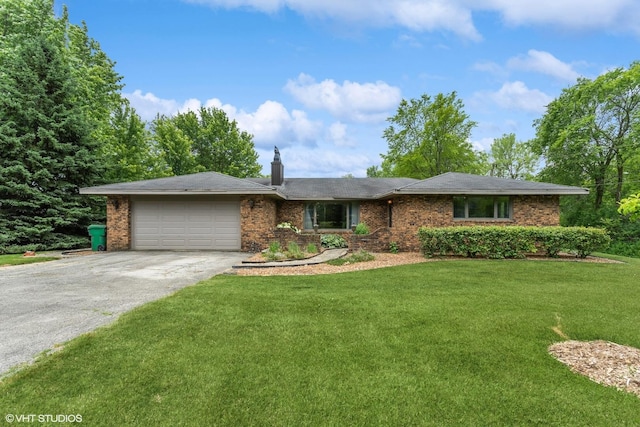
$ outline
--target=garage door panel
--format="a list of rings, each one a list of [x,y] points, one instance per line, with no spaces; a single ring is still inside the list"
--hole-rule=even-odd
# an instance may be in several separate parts
[[[132,245],[134,249],[183,249],[240,250],[240,210],[239,201],[190,200],[186,199],[150,199],[134,200],[132,210]]]

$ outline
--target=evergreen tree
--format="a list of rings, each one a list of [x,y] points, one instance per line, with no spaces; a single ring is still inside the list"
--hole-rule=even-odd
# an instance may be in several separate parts
[[[0,64],[4,64],[16,55],[23,41],[37,37],[44,37],[56,47],[70,67],[71,77],[75,80],[74,103],[80,107],[92,138],[107,146],[100,151],[111,158],[116,154],[109,151],[112,115],[117,113],[123,101],[120,93],[122,88],[121,77],[115,70],[115,64],[101,49],[99,43],[88,35],[88,28],[84,22],[80,25],[70,24],[67,8],[63,5],[60,17],[54,14],[54,0],[0,0]],[[113,182],[113,177],[105,176],[99,183]]]
[[[91,214],[87,199],[78,195],[78,187],[93,185],[101,172],[96,143],[90,136],[91,130],[77,101],[77,86],[70,67],[59,47],[43,36],[35,36],[22,41],[14,55],[2,55],[0,66],[0,208],[0,247],[34,245],[40,248],[61,248],[86,243],[86,230]]]

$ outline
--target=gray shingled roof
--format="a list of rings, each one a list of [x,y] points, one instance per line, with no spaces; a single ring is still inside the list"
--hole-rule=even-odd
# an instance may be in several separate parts
[[[376,199],[384,196],[390,193],[395,189],[417,181],[410,178],[297,178],[295,179],[285,179],[283,185],[278,188],[278,191],[288,199],[297,200],[320,200],[343,199]]]
[[[424,180],[417,180],[409,178],[297,178],[285,179],[283,186],[271,186],[268,178],[255,178],[241,179],[214,172],[206,172],[195,174],[107,185],[80,189],[80,194],[113,195],[124,194],[135,195],[224,194],[232,195],[251,194],[268,194],[290,200],[323,200],[376,199],[391,196],[395,194],[478,194],[489,195],[493,194],[516,195],[570,195],[589,194],[587,189],[577,187],[457,173],[447,173]]]
[[[116,195],[123,194],[157,195],[180,194],[227,194],[231,195],[238,194],[277,194],[274,187],[260,184],[246,179],[242,179],[215,172],[205,172],[201,173],[132,182],[111,184],[80,189],[80,194]]]
[[[518,195],[585,195],[589,193],[588,189],[577,187],[537,182],[508,179],[459,173],[449,172],[444,174],[409,184],[397,190],[395,194],[480,194],[487,195],[491,194]]]

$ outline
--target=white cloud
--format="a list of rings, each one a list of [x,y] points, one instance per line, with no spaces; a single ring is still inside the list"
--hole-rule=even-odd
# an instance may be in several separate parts
[[[132,93],[123,93],[124,97],[127,98],[138,114],[143,120],[148,121],[155,119],[157,115],[173,116],[179,112],[183,112],[192,111],[197,112],[203,104],[200,100],[193,98],[188,99],[181,103],[172,99],[162,99],[150,92],[144,93],[140,90],[136,90]],[[205,107],[215,106],[224,110],[231,107],[227,105],[223,106],[219,100],[215,99],[210,99],[205,102]]]
[[[573,82],[581,75],[574,70],[572,66],[561,61],[551,54],[547,52],[530,49],[526,56],[522,55],[512,58],[507,61],[507,67],[511,69],[531,71],[551,76],[560,80],[569,82]]]
[[[497,75],[505,75],[504,69],[498,64],[494,62],[490,61],[481,61],[472,65],[472,69],[477,71],[486,72]]]
[[[499,11],[503,16],[506,22],[512,25],[520,25],[535,24],[552,25],[571,30],[589,30],[608,29],[614,31],[628,31],[639,33],[640,29],[638,21],[640,14],[640,4],[635,0],[592,0],[588,1],[580,0],[539,0],[532,2],[505,0],[486,0],[479,2],[468,0],[469,7],[479,7]]]
[[[345,81],[340,85],[330,78],[319,83],[311,76],[301,73],[296,80],[289,80],[284,89],[305,106],[312,109],[325,110],[338,119],[355,122],[378,122],[383,121],[389,116],[389,111],[395,109],[401,100],[401,94],[400,89],[381,81],[374,83],[361,83]]]
[[[285,177],[340,177],[351,173],[355,177],[366,177],[366,169],[375,163],[379,163],[379,158],[374,159],[365,154],[346,152],[343,150],[338,150],[334,151],[329,149],[323,148],[310,149],[301,147],[292,147],[281,150],[283,163],[285,167]]]
[[[328,141],[332,142],[335,146],[340,147],[354,147],[357,145],[357,141],[352,137],[348,133],[348,126],[340,122],[334,122],[329,128],[327,137]]]
[[[544,112],[547,106],[554,98],[537,89],[529,89],[526,84],[520,81],[506,82],[497,92],[479,92],[474,95],[474,103],[478,104],[490,100],[501,108],[511,110],[515,110],[539,114]]]
[[[268,146],[274,144],[284,147],[295,143],[310,146],[316,145],[317,140],[323,136],[323,122],[310,120],[304,111],[296,110],[288,111],[281,103],[274,101],[267,101],[262,104],[253,112],[248,112],[228,104],[224,104],[217,98],[206,100],[203,104],[200,100],[192,98],[181,103],[175,100],[163,99],[151,93],[144,94],[139,89],[133,92],[125,95],[143,120],[150,121],[154,119],[157,114],[172,116],[179,112],[198,111],[202,105],[208,108],[213,107],[222,109],[230,119],[237,121],[239,128],[254,135],[254,141],[256,145]]]
[[[182,0],[189,3],[201,4],[219,8],[242,8],[272,14],[285,9],[289,9],[307,17],[343,21],[369,27],[391,27],[398,26],[419,32],[424,31],[446,31],[451,32],[465,39],[480,40],[480,36],[472,22],[471,10],[463,6],[460,1],[440,0],[289,0]]]
[[[483,137],[485,138],[481,138],[478,140],[472,140],[470,141],[474,149],[480,151],[489,151],[494,140],[494,138],[488,137]]]
[[[422,43],[417,39],[413,36],[406,34],[403,34],[399,35],[396,42],[395,43],[396,46],[406,46],[404,45],[414,48],[420,48],[422,47]]]
[[[303,0],[182,0],[189,3],[207,5],[217,8],[242,8],[272,14],[288,9],[310,18],[328,19],[352,23],[367,27],[391,27],[400,26],[417,32],[428,31],[444,31],[453,33],[462,38],[477,41],[482,38],[475,27],[472,16],[474,12],[497,12],[510,25],[550,25],[565,29],[576,30],[608,30],[616,32],[624,31],[640,34],[640,4],[635,0],[547,0],[527,1],[501,0]]]
[[[143,94],[141,90],[136,90],[132,93],[123,93],[124,97],[128,99],[133,107],[134,107],[143,120],[153,120],[157,114],[164,115],[173,115],[179,108],[178,103],[174,100],[161,99],[149,92]]]

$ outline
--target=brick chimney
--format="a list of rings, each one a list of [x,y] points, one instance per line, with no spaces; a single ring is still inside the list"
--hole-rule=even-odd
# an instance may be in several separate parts
[[[279,149],[278,151],[277,145],[274,149],[274,154],[275,152],[274,158],[271,164],[271,185],[278,186],[282,185],[284,178],[284,167],[281,161]]]

